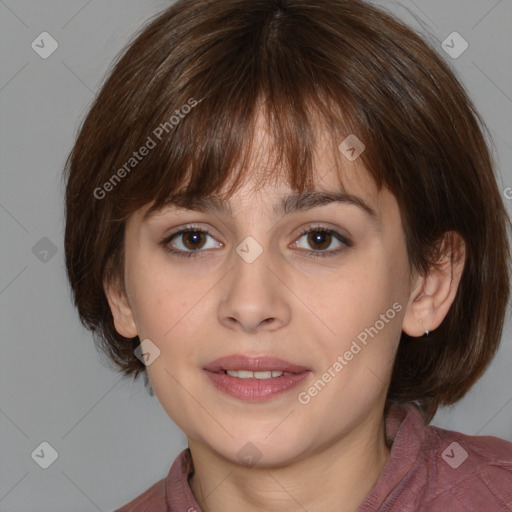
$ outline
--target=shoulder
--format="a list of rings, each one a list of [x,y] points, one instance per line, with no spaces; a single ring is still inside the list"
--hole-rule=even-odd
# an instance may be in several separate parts
[[[167,510],[165,500],[165,490],[166,480],[162,479],[149,488],[143,493],[115,511],[116,512],[163,512]]]
[[[444,506],[450,506],[453,511],[453,505],[460,504],[461,510],[478,512],[483,510],[504,511],[512,511],[512,443],[493,436],[473,436],[428,425],[424,431],[422,457],[429,468],[429,479],[432,486],[431,491],[432,509],[440,510]]]

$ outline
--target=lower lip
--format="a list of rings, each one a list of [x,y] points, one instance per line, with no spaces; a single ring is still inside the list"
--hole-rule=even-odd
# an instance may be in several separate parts
[[[223,373],[217,373],[206,370],[204,370],[206,374],[210,379],[215,387],[221,391],[236,398],[246,401],[251,401],[255,402],[270,399],[295,387],[309,376],[310,371],[303,372],[288,376],[283,375],[279,377],[268,379],[258,379],[254,378],[244,379],[237,378]]]

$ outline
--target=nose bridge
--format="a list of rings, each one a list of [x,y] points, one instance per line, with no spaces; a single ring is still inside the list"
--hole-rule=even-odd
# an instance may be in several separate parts
[[[254,236],[248,235],[234,248],[232,259],[233,266],[224,293],[219,305],[219,320],[232,326],[235,321],[245,330],[255,330],[260,325],[280,325],[288,321],[289,310],[283,290],[278,289],[284,285],[274,276],[272,257],[268,239],[258,241]],[[260,235],[260,239],[265,235]]]
[[[271,253],[268,240],[261,240],[262,236],[259,236],[261,243],[253,236],[249,235],[244,238],[235,248],[233,259],[234,266],[231,287],[238,293],[242,292],[247,295],[254,297],[262,292],[270,292],[273,286],[270,278],[271,274],[270,268],[271,264]]]

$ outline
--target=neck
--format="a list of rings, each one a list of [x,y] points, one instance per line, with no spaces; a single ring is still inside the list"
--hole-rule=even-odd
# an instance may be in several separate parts
[[[284,510],[321,510],[325,512],[355,512],[375,484],[390,454],[385,437],[385,426],[381,411],[377,411],[355,427],[350,433],[342,438],[331,441],[289,464],[270,468],[246,467],[220,456],[203,445],[188,439],[195,470],[190,482],[192,492],[202,509],[209,512],[226,512],[240,510],[251,512],[276,512]]]

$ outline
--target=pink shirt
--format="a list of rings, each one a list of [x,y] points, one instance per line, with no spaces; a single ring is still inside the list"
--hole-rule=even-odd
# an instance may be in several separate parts
[[[356,512],[506,512],[512,512],[512,443],[492,436],[473,436],[426,425],[415,405],[410,405],[392,406],[386,420],[386,433],[388,440],[392,443],[390,455],[376,483]],[[193,464],[188,447],[176,457],[167,477],[115,512],[202,512],[188,484],[188,477],[193,471]]]

